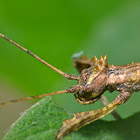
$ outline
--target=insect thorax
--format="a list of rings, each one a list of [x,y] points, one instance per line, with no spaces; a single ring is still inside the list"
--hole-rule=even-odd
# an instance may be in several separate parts
[[[131,93],[135,91],[139,91],[140,89],[140,65],[136,63],[130,63],[132,64],[117,66],[112,66],[114,65],[109,66],[108,71],[109,78],[108,79],[108,85],[109,83],[108,88],[111,93],[112,92],[115,90],[122,92],[127,91],[131,92]]]

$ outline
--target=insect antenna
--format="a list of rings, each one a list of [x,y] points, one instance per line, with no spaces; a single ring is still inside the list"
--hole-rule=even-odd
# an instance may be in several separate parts
[[[32,56],[43,63],[44,64],[52,69],[66,78],[70,80],[79,80],[79,77],[73,74],[69,74],[65,73],[53,66],[42,59],[36,55],[25,48],[15,42],[8,38],[4,35],[0,33],[0,36],[5,39],[19,48]]]
[[[1,106],[5,105],[19,102],[23,101],[30,100],[38,98],[42,98],[48,96],[56,95],[57,94],[70,93],[70,90],[66,89],[67,90],[62,90],[50,93],[39,95],[28,97],[23,98],[14,100],[11,100],[7,102],[0,103],[0,107]]]

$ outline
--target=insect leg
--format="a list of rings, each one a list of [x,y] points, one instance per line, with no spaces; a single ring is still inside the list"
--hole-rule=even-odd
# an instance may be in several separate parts
[[[76,101],[80,103],[81,104],[86,105],[91,104],[95,102],[99,99],[98,97],[87,101],[84,101],[80,99],[75,95],[77,94],[74,94]]]
[[[107,98],[103,95],[102,94],[100,100],[104,106],[107,106],[109,103]],[[120,120],[121,118],[119,114],[114,110],[114,111],[111,112],[111,113],[116,120]]]
[[[71,119],[67,120],[63,122],[63,126],[60,129],[56,134],[56,138],[54,139],[59,140],[61,139],[70,133],[74,131],[76,131],[82,127],[86,125],[103,117],[110,113],[115,109],[121,104],[125,103],[129,98],[131,95],[131,93],[127,92],[123,92],[121,93],[116,97],[114,101],[109,104],[105,107],[104,108],[93,111],[82,112],[74,114],[74,117]]]

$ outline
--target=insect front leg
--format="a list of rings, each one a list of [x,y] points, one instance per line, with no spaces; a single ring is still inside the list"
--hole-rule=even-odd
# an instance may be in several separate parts
[[[67,135],[74,131],[76,131],[82,127],[86,125],[103,117],[110,113],[115,109],[121,104],[125,103],[129,98],[131,95],[131,93],[127,92],[121,92],[115,99],[114,101],[109,104],[105,107],[104,108],[93,111],[82,112],[74,114],[74,117],[71,119],[67,120],[63,122],[63,126],[60,129],[56,134],[55,140],[59,140],[63,138]]]
[[[80,103],[81,104],[86,105],[94,103],[99,99],[98,97],[87,101],[85,100],[81,100],[78,96],[77,98],[76,94],[74,94],[76,101]]]

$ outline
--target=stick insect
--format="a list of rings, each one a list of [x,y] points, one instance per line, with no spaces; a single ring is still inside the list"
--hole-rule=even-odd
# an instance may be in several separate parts
[[[75,80],[79,83],[67,89],[50,93],[41,95],[23,98],[22,99],[12,100],[8,102],[0,103],[0,106],[17,102],[50,96],[57,94],[69,93],[73,93],[76,100],[78,102],[81,104],[85,105],[94,103],[100,99],[102,99],[101,100],[105,106],[104,108],[92,111],[80,112],[81,113],[72,114],[75,116],[71,119],[63,121],[63,125],[60,129],[56,134],[55,139],[58,140],[62,139],[67,135],[74,131],[75,131],[88,124],[103,117],[112,112],[115,118],[120,118],[118,114],[112,111],[114,111],[119,105],[124,103],[129,99],[133,92],[137,92],[140,91],[140,63],[133,63],[125,65],[116,66],[112,65],[109,65],[107,61],[107,55],[104,56],[99,59],[98,60],[96,56],[93,58],[88,58],[85,56],[80,57],[82,58],[75,58],[74,60],[74,64],[80,73],[79,77],[73,74],[68,74],[61,71],[31,52],[8,38],[2,34],[0,34],[0,36],[13,44],[24,51],[32,56],[61,75],[67,79],[71,80]],[[110,91],[108,92],[112,92],[116,90],[120,92],[118,96],[115,99],[115,100],[110,103],[108,103],[106,98],[103,95],[103,93],[108,90]]]

